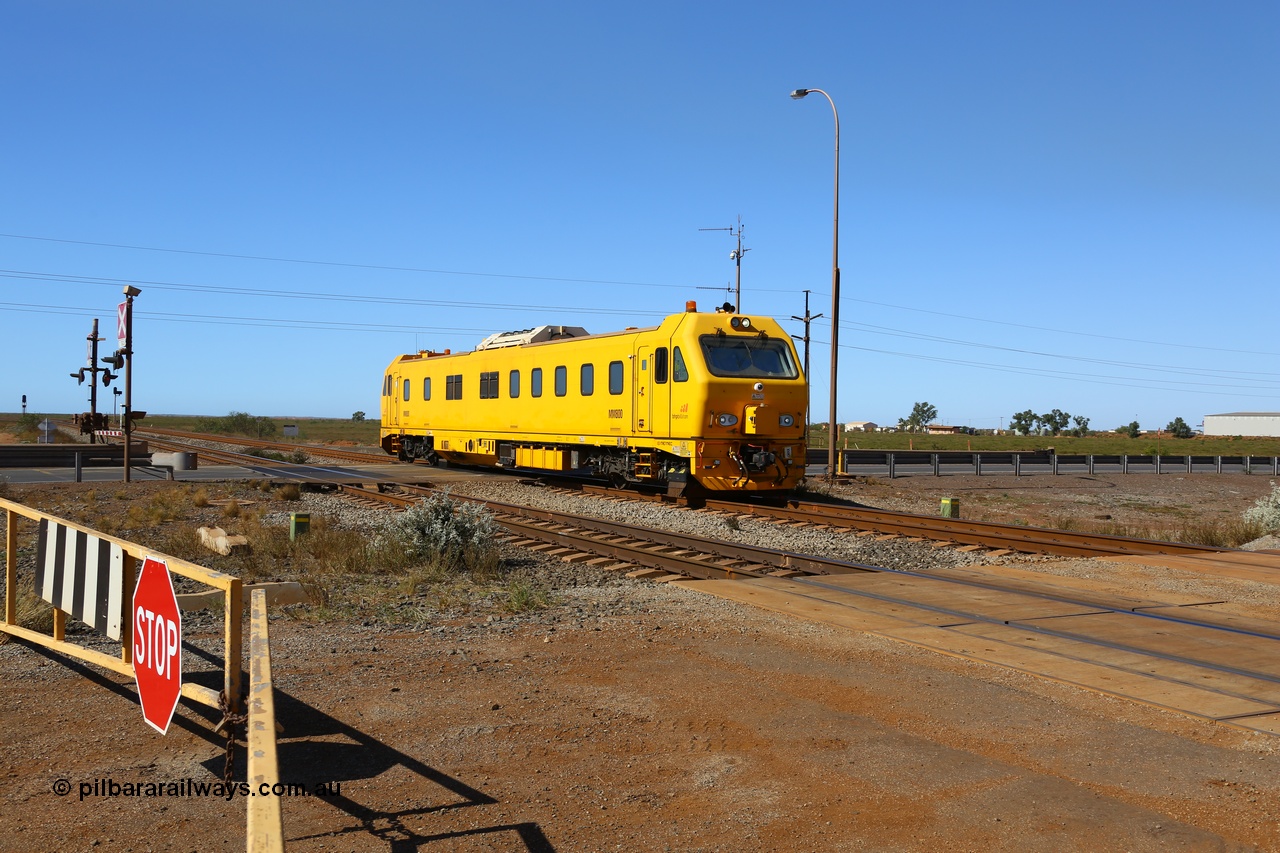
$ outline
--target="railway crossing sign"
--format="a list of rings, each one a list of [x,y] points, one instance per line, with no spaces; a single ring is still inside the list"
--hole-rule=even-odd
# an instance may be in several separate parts
[[[175,711],[182,685],[181,616],[166,562],[147,556],[139,575],[132,601],[133,635],[133,665],[145,721],[159,732],[165,734]]]
[[[118,340],[120,348],[124,348],[126,344],[127,336],[129,308],[129,302],[127,301],[118,304],[117,309],[117,328]]]

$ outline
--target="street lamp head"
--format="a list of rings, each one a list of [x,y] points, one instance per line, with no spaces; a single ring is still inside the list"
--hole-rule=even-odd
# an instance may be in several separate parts
[[[790,97],[798,100],[803,98],[812,91],[808,89],[795,89],[790,93]]]

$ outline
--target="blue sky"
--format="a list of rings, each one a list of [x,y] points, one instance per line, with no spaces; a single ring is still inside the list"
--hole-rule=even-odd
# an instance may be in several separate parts
[[[744,224],[743,312],[786,317],[831,311],[833,117],[824,98],[789,99],[794,87],[824,88],[841,112],[839,418],[893,423],[927,400],[947,423],[996,428],[1017,411],[1063,409],[1105,429],[1136,419],[1146,428],[1225,411],[1280,411],[1280,5],[1271,2],[883,3],[92,3],[0,3],[0,356],[0,410],[83,411],[88,392],[67,375],[82,365],[92,317],[114,347],[115,307],[125,282],[141,287],[135,314],[134,406],[154,412],[342,417],[377,410],[382,370],[394,355],[422,348],[469,349],[488,333],[556,322],[602,331],[653,324],[694,298],[706,309],[731,297],[733,237],[715,229]],[[813,416],[826,420],[830,330],[826,317],[812,324]]]

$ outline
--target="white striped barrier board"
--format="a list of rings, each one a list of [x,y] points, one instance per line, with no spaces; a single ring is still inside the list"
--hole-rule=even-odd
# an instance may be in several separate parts
[[[123,547],[80,530],[74,529],[43,517],[39,522],[39,533],[35,580],[35,587],[42,599],[112,639],[121,640],[122,607],[124,600],[123,576],[124,552]]]
[[[213,588],[222,600],[224,637],[223,686],[221,691],[192,682],[180,683],[181,696],[213,708],[235,712],[240,708],[241,690],[243,584],[240,579],[179,558],[158,554],[137,544],[111,536],[0,497],[0,512],[5,516],[5,606],[0,631],[134,679],[132,623],[125,615],[135,591],[135,570],[147,557],[165,561],[168,571]],[[17,624],[19,519],[24,517],[37,523],[39,532],[34,579],[35,592],[54,607],[52,635]],[[65,640],[65,624],[68,614],[120,643],[119,657]]]

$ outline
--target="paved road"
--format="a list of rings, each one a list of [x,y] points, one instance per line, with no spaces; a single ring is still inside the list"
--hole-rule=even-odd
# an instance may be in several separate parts
[[[299,465],[247,466],[210,466],[191,471],[177,471],[172,475],[174,480],[195,482],[234,479],[296,479],[300,477],[314,481],[347,483],[386,481],[394,478],[404,480],[406,473],[419,474],[424,478],[439,479],[436,469],[381,464],[328,466]],[[15,484],[64,483],[77,481],[75,468],[50,467],[46,468],[0,468],[0,479]],[[123,466],[96,466],[81,468],[81,482],[122,482]],[[134,465],[132,475],[133,481],[168,480],[168,470]],[[470,472],[450,471],[450,475],[464,476]]]

